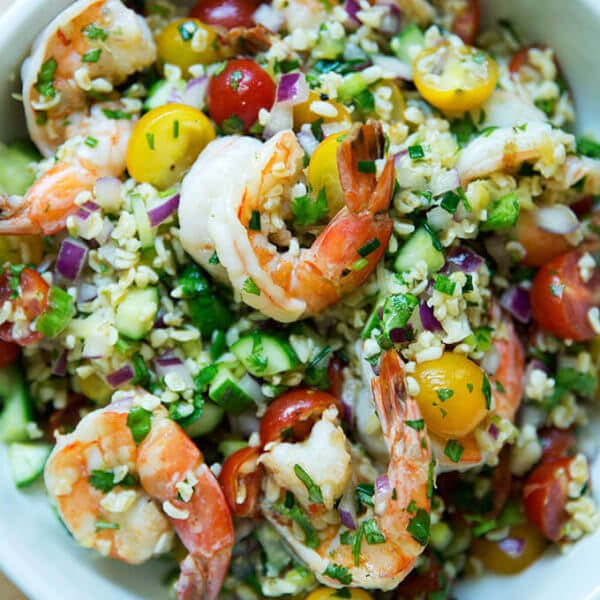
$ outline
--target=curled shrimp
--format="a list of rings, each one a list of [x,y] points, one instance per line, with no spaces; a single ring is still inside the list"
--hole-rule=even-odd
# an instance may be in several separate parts
[[[373,495],[372,507],[366,504],[356,512],[357,485],[374,484],[378,472],[364,455],[350,445],[339,423],[340,406],[336,398],[324,393],[307,390],[290,392],[271,404],[261,423],[261,441],[264,445],[259,461],[263,468],[263,496],[260,502],[260,511],[278,531],[301,561],[311,569],[318,580],[331,587],[347,586],[390,590],[408,575],[428,541],[430,498],[433,482],[433,466],[425,432],[408,427],[405,421],[418,420],[421,414],[416,401],[406,395],[403,362],[394,350],[382,356],[380,374],[373,382],[373,394],[389,455],[389,465],[386,474],[377,478],[378,492]],[[346,506],[347,514],[342,525],[337,508]]]
[[[81,192],[91,191],[96,178],[107,176],[121,176],[125,170],[127,146],[136,118],[112,90],[132,73],[153,63],[157,52],[151,34],[143,20],[118,0],[79,0],[66,9],[44,30],[23,68],[23,98],[28,128],[31,138],[45,157],[56,156],[56,162],[49,167],[22,197],[0,197],[0,234],[35,235],[52,235],[64,228],[67,217],[77,209],[76,199]],[[100,103],[97,99],[99,94],[105,98]]]
[[[182,245],[190,255],[216,277],[229,281],[244,302],[279,321],[288,322],[317,314],[366,280],[384,252],[392,231],[392,222],[387,213],[395,181],[393,163],[388,161],[379,179],[371,172],[359,172],[359,163],[375,161],[383,156],[383,133],[380,125],[371,122],[354,129],[340,144],[337,157],[345,205],[321,232],[309,248],[300,248],[297,240],[285,228],[282,215],[274,214],[289,197],[293,185],[300,177],[304,153],[293,131],[280,132],[263,144],[252,138],[233,136],[217,139],[207,146],[183,181],[179,211]],[[282,226],[270,232],[250,228],[250,220],[256,212],[266,214]],[[286,243],[288,250],[283,253],[272,239],[276,238]],[[358,251],[369,247],[369,253],[364,256]],[[213,265],[215,252],[220,265]]]
[[[65,524],[80,545],[98,550],[104,555],[132,564],[138,564],[172,549],[175,530],[189,553],[182,563],[181,572],[176,588],[180,599],[195,598],[216,599],[228,567],[233,540],[233,528],[230,513],[217,480],[205,464],[200,452],[183,431],[159,408],[152,413],[150,431],[138,446],[127,421],[132,409],[131,401],[123,401],[92,412],[83,418],[72,433],[59,437],[45,467],[45,482],[49,495],[56,505]]]

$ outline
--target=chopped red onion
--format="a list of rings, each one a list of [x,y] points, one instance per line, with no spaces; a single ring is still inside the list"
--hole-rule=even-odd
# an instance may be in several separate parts
[[[525,324],[530,321],[532,313],[531,308],[530,295],[528,290],[520,286],[512,286],[503,293],[500,299],[500,305],[510,312],[516,320]]]
[[[350,512],[342,508],[338,508],[338,511],[342,525],[346,527],[351,530],[355,530],[356,527],[353,516]]]
[[[119,206],[121,199],[121,181],[115,177],[103,177],[96,180],[94,187],[94,195],[97,203],[104,208]]]
[[[78,287],[77,303],[86,303],[91,301],[95,299],[98,294],[98,290],[96,286],[91,284],[83,283]]]
[[[538,209],[536,215],[536,223],[541,230],[556,234],[568,234],[574,232],[579,226],[579,221],[575,213],[568,207],[564,205],[558,205],[551,207],[546,207]]]
[[[442,327],[440,323],[434,315],[433,309],[425,302],[421,302],[419,308],[419,314],[422,325],[425,330],[432,332],[442,331]]]
[[[178,208],[180,199],[180,195],[177,193],[158,205],[148,210],[148,218],[152,227],[156,227],[172,215]]]
[[[167,103],[183,103],[183,99],[182,92],[178,87],[174,86],[173,86],[171,90],[167,99]]]
[[[307,101],[309,96],[309,89],[305,74],[300,72],[282,74],[277,85],[276,96],[276,103],[291,106]]]
[[[309,156],[310,158],[318,146],[319,142],[314,135],[309,127],[304,127],[297,133],[297,137],[298,141],[302,147]]]
[[[342,416],[344,421],[352,428],[353,422],[353,407],[347,402],[342,398],[343,414]]]
[[[401,162],[404,157],[408,155],[408,150],[407,149],[401,151],[394,155],[394,163],[396,168],[398,168],[401,166]]]
[[[266,27],[274,32],[278,32],[284,24],[285,19],[282,13],[274,8],[269,4],[261,4],[254,13],[253,18],[255,23]]]
[[[409,324],[402,328],[392,328],[389,333],[390,339],[394,344],[400,344],[408,342],[414,339],[414,335],[412,325]]]
[[[155,359],[154,363],[159,379],[169,374],[173,374],[179,377],[184,384],[186,388],[193,388],[193,381],[187,368],[181,359],[171,354],[167,354]]]
[[[181,102],[194,108],[201,109],[205,106],[206,100],[206,95],[208,84],[208,75],[203,75],[203,76],[189,80],[184,91],[181,96]]]
[[[491,437],[495,440],[497,440],[498,439],[499,431],[498,427],[493,423],[491,423],[488,429],[488,432]]]
[[[87,221],[88,220],[92,213],[84,209],[80,208],[75,214],[75,217],[83,221]]]
[[[52,374],[61,377],[65,376],[66,372],[68,351],[65,348],[61,353],[54,364],[52,370]]]
[[[392,493],[391,485],[387,474],[384,474],[377,477],[375,481],[375,495],[386,495]]]
[[[399,32],[402,24],[402,15],[399,7],[395,4],[388,1],[383,2],[376,2],[377,5],[383,6],[387,9],[377,30],[388,35],[394,35]]]
[[[347,23],[349,29],[353,29],[358,27],[361,23],[358,18],[357,14],[361,9],[359,3],[355,0],[346,0],[344,3],[344,8],[348,16]]]
[[[483,258],[465,246],[460,246],[452,249],[447,258],[447,265],[449,273],[459,270],[468,273],[474,273],[484,263]]]
[[[83,242],[72,238],[66,238],[61,245],[56,262],[56,268],[59,274],[70,281],[74,281],[79,275],[84,264],[88,248]]]
[[[94,202],[92,201],[87,201],[80,207],[90,213],[100,210],[100,206]]]
[[[266,125],[263,132],[263,139],[268,139],[277,133],[285,130],[292,129],[293,125],[293,109],[292,105],[277,103],[275,103],[272,108]]]
[[[107,375],[106,378],[107,383],[113,388],[116,388],[130,381],[135,377],[135,373],[133,368],[129,365],[125,365],[125,366]]]
[[[498,547],[504,552],[508,555],[513,558],[519,558],[522,554],[525,548],[525,540],[521,538],[514,538],[508,537],[498,542]]]

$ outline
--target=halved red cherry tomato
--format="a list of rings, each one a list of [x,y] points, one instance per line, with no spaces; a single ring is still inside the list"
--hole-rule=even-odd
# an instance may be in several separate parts
[[[18,344],[1,340],[0,341],[0,367],[5,367],[10,365],[14,363],[17,359],[19,355],[20,350],[20,346]]]
[[[72,432],[81,419],[81,411],[87,409],[91,409],[93,405],[91,401],[82,394],[72,393],[68,393],[66,406],[60,409],[55,410],[50,414],[47,424],[47,431],[52,438],[56,438],[55,434],[64,434]]]
[[[509,71],[511,75],[515,75],[519,73],[523,66],[529,64],[529,54],[530,50],[535,48],[542,49],[542,47],[534,46],[525,46],[518,51],[511,59],[508,66]]]
[[[456,14],[451,27],[452,32],[460,37],[465,44],[473,44],[478,32],[480,17],[480,8],[478,0],[465,0],[464,7]]]
[[[9,269],[0,275],[0,306],[7,300],[11,302],[15,311],[21,309],[26,319],[17,323],[11,321],[3,323],[0,327],[0,339],[9,342],[14,342],[20,345],[27,345],[39,340],[43,337],[41,333],[34,331],[28,326],[46,309],[48,298],[49,286],[37,271],[25,267],[20,274],[11,273]]]
[[[258,509],[258,498],[260,491],[263,468],[258,462],[261,450],[251,447],[245,447],[235,452],[224,461],[219,478],[226,499],[233,514],[240,517],[251,517],[256,516]]]
[[[426,551],[422,556],[419,568],[413,570],[405,580],[400,584],[396,598],[400,600],[407,600],[422,597],[437,597],[436,592],[448,591],[451,583],[442,565],[434,555],[430,552]]]
[[[541,327],[557,337],[579,341],[591,340],[596,334],[589,320],[588,313],[591,308],[600,305],[600,269],[594,269],[592,277],[587,283],[581,279],[578,262],[583,254],[583,250],[573,250],[551,260],[540,269],[534,278],[531,290],[531,304],[534,318]]]
[[[190,16],[197,18],[206,23],[213,25],[219,25],[225,28],[230,29],[236,27],[252,27],[255,23],[252,17],[260,3],[260,0],[199,0],[190,13]]]
[[[331,360],[328,366],[328,377],[330,385],[329,386],[328,392],[337,399],[341,401],[342,397],[344,376],[343,371],[347,367],[347,363],[335,355]]]
[[[332,406],[337,406],[341,417],[343,413],[343,407],[340,401],[331,394],[321,391],[306,389],[298,389],[285,393],[270,404],[262,419],[260,429],[260,437],[263,445],[277,441],[281,441],[288,438],[298,440],[306,438],[310,432],[315,420],[319,418],[324,411]]]
[[[569,468],[574,458],[564,458],[538,465],[527,477],[523,490],[525,511],[529,519],[545,537],[553,541],[559,541],[561,537],[561,531],[568,518],[565,509],[568,497],[568,486],[570,479]]]
[[[224,70],[210,79],[207,91],[207,101],[208,111],[213,120],[227,133],[247,132],[256,122],[261,108],[270,109],[274,102],[276,87],[269,74],[256,63],[249,59],[235,59],[228,62]]]
[[[542,455],[540,459],[540,463],[551,462],[574,455],[576,448],[576,438],[575,433],[571,430],[563,430],[552,427],[548,427],[539,431],[538,435],[542,448]]]

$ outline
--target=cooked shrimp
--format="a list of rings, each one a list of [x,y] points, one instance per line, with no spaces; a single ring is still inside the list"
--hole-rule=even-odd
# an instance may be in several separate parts
[[[516,127],[505,127],[499,128],[486,135],[479,136],[467,145],[458,155],[457,168],[463,185],[476,178],[484,177],[498,171],[512,170],[525,161],[534,162],[534,168],[546,177],[551,177],[558,173],[566,158],[568,151],[573,150],[574,136],[552,128],[549,123],[532,122]]]
[[[64,11],[48,26],[36,44],[34,51],[23,67],[23,95],[29,133],[43,155],[48,157],[56,154],[57,162],[39,178],[22,198],[0,198],[0,233],[52,235],[64,228],[67,217],[77,209],[76,199],[81,192],[90,191],[96,179],[105,176],[121,176],[125,170],[127,145],[137,118],[119,100],[109,101],[113,86],[123,82],[130,74],[152,63],[156,53],[152,37],[143,20],[117,0],[80,0]],[[100,91],[108,100],[101,102],[94,100]]]
[[[159,408],[152,414],[150,431],[138,447],[127,423],[132,401],[125,401],[94,411],[83,418],[72,433],[59,437],[46,465],[45,472],[46,487],[64,522],[80,545],[96,549],[104,555],[137,565],[172,548],[175,529],[189,553],[183,562],[177,588],[179,598],[216,598],[227,570],[233,541],[233,528],[230,513],[217,481],[203,461],[201,453],[177,425]]]
[[[277,320],[287,322],[315,315],[366,280],[384,252],[392,231],[392,223],[387,213],[395,180],[393,163],[388,161],[378,182],[374,173],[358,172],[358,162],[373,161],[383,156],[383,132],[378,124],[368,123],[354,129],[340,145],[337,157],[345,205],[318,236],[310,248],[301,248],[288,231],[273,231],[270,236],[287,236],[289,251],[281,252],[268,234],[249,228],[249,222],[254,212],[271,214],[300,177],[304,153],[293,131],[280,132],[264,144],[247,137],[224,137],[211,142],[200,156],[183,182],[179,212],[182,245],[191,256],[215,276],[228,280],[244,302]],[[374,248],[361,259],[360,249]],[[215,251],[220,263],[218,268],[212,264]],[[283,217],[276,215],[284,229]]]
[[[23,96],[28,128],[31,138],[44,156],[50,156],[72,133],[69,128],[75,114],[85,115],[99,94],[110,97],[113,88],[126,80],[131,74],[152,64],[156,57],[156,48],[150,31],[142,18],[123,4],[120,0],[79,0],[63,11],[49,24],[36,42],[33,52],[23,65]]]
[[[373,497],[373,507],[365,506],[363,512],[353,518],[355,529],[340,524],[337,509],[338,501],[347,502],[353,512],[356,486],[370,477],[373,484],[376,471],[364,456],[350,446],[339,424],[333,397],[331,407],[324,411],[305,441],[293,443],[280,440],[268,443],[260,460],[265,469],[263,482],[265,496],[261,503],[261,511],[279,532],[299,558],[311,569],[319,581],[332,587],[351,586],[388,590],[398,585],[412,569],[427,542],[433,468],[425,431],[420,432],[406,425],[406,421],[415,421],[422,418],[417,403],[405,393],[403,362],[395,351],[390,351],[382,357],[380,375],[373,380],[373,393],[390,459],[387,474],[378,480],[380,489]],[[311,524],[299,535],[294,520],[300,523],[303,517]],[[288,407],[286,415],[295,413],[300,426],[300,412]],[[354,538],[353,544],[341,543],[349,534]],[[291,506],[286,492],[292,492],[294,500]],[[325,456],[322,451],[324,447],[329,448]]]

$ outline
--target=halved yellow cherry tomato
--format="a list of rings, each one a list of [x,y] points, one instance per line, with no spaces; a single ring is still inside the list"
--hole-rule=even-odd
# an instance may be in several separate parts
[[[324,189],[329,209],[329,215],[334,215],[340,210],[344,203],[342,186],[341,185],[337,161],[337,150],[347,131],[331,134],[321,142],[312,155],[309,164],[307,174],[308,182],[316,199],[320,191]]]
[[[335,600],[335,598],[339,598],[339,590],[323,587],[321,587],[309,594],[306,598],[306,600]],[[372,600],[372,596],[367,592],[363,590],[355,588],[347,588],[348,592],[351,595],[345,597],[355,600]]]
[[[310,90],[308,99],[304,102],[298,104],[293,107],[294,130],[299,131],[302,125],[306,123],[312,124],[321,118],[323,123],[334,123],[341,122],[350,125],[351,119],[348,109],[342,104],[332,99],[322,100],[320,95],[316,91]],[[335,115],[325,116],[314,112],[311,108],[312,102],[325,102],[337,111]]]
[[[496,573],[507,575],[519,573],[524,570],[537,560],[545,550],[548,544],[544,537],[539,533],[533,525],[527,523],[511,527],[507,538],[500,541],[493,541],[482,538],[475,538],[472,543],[471,550],[474,556],[480,560],[486,568]]]
[[[175,20],[164,28],[158,37],[157,42],[158,61],[161,67],[168,63],[180,67],[184,76],[189,77],[189,67],[195,64],[209,64],[220,60],[217,36],[213,28],[193,18]]]
[[[215,138],[215,130],[209,119],[200,110],[181,104],[171,103],[152,110],[142,117],[133,130],[127,151],[127,168],[131,176],[138,181],[149,183],[160,189],[166,189],[178,181],[208,143]]]
[[[480,367],[462,355],[447,351],[439,359],[418,363],[415,369],[414,376],[421,388],[417,400],[427,427],[434,433],[445,439],[453,439],[465,437],[472,432],[488,413],[488,399],[491,393],[488,381]]]
[[[438,46],[425,49],[419,53],[413,62],[414,83],[421,94],[430,104],[444,111],[453,112],[463,112],[477,107],[487,100],[494,90],[498,77],[498,67],[494,60],[482,50],[466,45],[457,47],[446,41]]]

